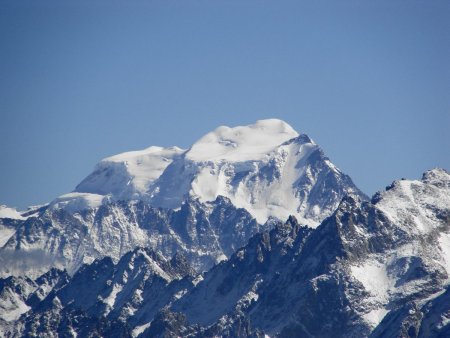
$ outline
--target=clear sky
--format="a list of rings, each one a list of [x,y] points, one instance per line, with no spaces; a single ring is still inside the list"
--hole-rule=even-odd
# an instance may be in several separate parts
[[[398,177],[417,178],[427,169],[439,166],[450,170],[450,1],[383,0],[301,1],[228,0],[94,1],[0,1],[0,203],[23,208],[28,205],[44,203],[74,188],[102,158],[125,151],[141,149],[153,145],[187,147],[207,132],[220,125],[241,125],[271,117],[283,119],[300,132],[305,132],[316,141],[335,164],[352,177],[356,184],[369,195],[381,189]]]

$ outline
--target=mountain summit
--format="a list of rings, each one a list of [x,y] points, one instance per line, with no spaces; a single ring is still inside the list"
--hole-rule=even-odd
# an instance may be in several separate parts
[[[57,267],[73,273],[84,264],[109,255],[115,263],[127,252],[139,246],[150,248],[169,258],[179,251],[186,256],[195,269],[202,271],[227,258],[237,249],[246,244],[249,238],[259,232],[270,229],[276,219],[284,221],[292,214],[300,223],[315,227],[335,210],[344,196],[350,194],[366,199],[350,178],[333,165],[318,146],[307,135],[298,133],[282,120],[271,119],[258,121],[253,125],[230,128],[222,126],[202,137],[188,149],[153,147],[140,151],[128,152],[103,159],[95,168],[72,192],[59,197],[16,227],[8,226],[0,253],[0,275],[21,275],[25,273],[36,276],[52,267]]]
[[[335,209],[343,195],[350,193],[364,197],[363,193],[354,185],[351,179],[330,162],[321,149],[307,135],[298,133],[286,122],[276,119],[267,119],[248,126],[229,127],[221,126],[201,138],[187,150],[176,147],[169,148],[151,147],[142,151],[128,152],[107,158],[100,162],[92,173],[77,186],[74,192],[60,197],[52,203],[54,208],[62,208],[75,212],[81,209],[96,207],[105,203],[121,200],[144,200],[157,207],[173,209],[178,208],[188,199],[197,199],[201,202],[212,202],[220,195],[229,198],[232,204],[239,208],[245,208],[261,225],[271,216],[283,220],[293,213],[301,222],[315,226]]]
[[[282,120],[274,119],[268,119],[266,120],[259,120],[255,124],[247,126],[240,126],[232,128],[224,126],[219,127],[212,132],[205,135],[194,144],[187,153],[186,158],[193,161],[200,162],[218,161],[235,162],[240,162],[262,160],[273,151],[281,144],[299,135],[291,126]]]

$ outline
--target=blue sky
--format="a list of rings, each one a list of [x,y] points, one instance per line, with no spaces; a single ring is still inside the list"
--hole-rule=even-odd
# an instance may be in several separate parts
[[[274,117],[286,120],[299,132],[305,132],[324,148],[325,153],[369,195],[383,188],[393,180],[402,177],[417,178],[427,169],[438,166],[450,169],[450,1],[349,0],[337,1],[198,1],[38,1],[0,1],[0,203],[22,208],[28,205],[43,203],[73,189],[93,168],[96,162],[109,155],[154,145],[187,147],[207,132],[220,125],[232,126],[252,123],[259,119]]]

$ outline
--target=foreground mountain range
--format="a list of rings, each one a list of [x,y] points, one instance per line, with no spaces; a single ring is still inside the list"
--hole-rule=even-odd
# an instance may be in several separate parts
[[[233,128],[221,127],[202,138],[189,149],[151,147],[143,151],[122,154],[103,160],[75,190],[44,206],[32,208],[24,214],[3,207],[0,230],[3,243],[0,253],[2,278],[0,282],[0,335],[8,337],[33,336],[169,337],[174,336],[208,337],[219,336],[238,337],[263,336],[298,337],[443,337],[450,336],[450,174],[441,168],[428,171],[417,181],[400,180],[368,199],[349,178],[333,165],[314,142],[304,134],[299,135],[287,124],[278,120],[263,120],[251,126]]]

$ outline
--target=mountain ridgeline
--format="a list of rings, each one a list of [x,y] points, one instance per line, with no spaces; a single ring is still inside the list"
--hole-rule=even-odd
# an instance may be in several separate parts
[[[59,197],[47,205],[34,208],[23,214],[6,208],[0,220],[0,271],[0,336],[11,337],[180,337],[445,337],[450,335],[450,175],[445,169],[434,169],[425,173],[421,180],[399,180],[369,199],[326,157],[321,149],[305,134],[299,134],[282,120],[264,120],[245,127],[221,127],[203,137],[188,149],[151,147],[142,151],[125,153],[104,159],[71,193]]]
[[[251,126],[231,128],[221,127],[203,137],[189,149],[151,147],[145,150],[120,154],[101,161],[90,175],[79,184],[74,191],[59,197],[22,222],[0,250],[0,274],[4,276],[26,274],[36,277],[53,266],[74,273],[83,263],[91,263],[94,259],[110,256],[116,263],[123,254],[139,246],[152,248],[169,258],[177,252],[184,253],[198,271],[204,271],[228,257],[254,234],[269,229],[274,219],[285,220],[292,214],[305,224],[315,227],[335,210],[342,198],[349,193],[366,198],[350,179],[332,164],[319,147],[306,135],[300,135],[284,122],[279,120],[262,120]]]

